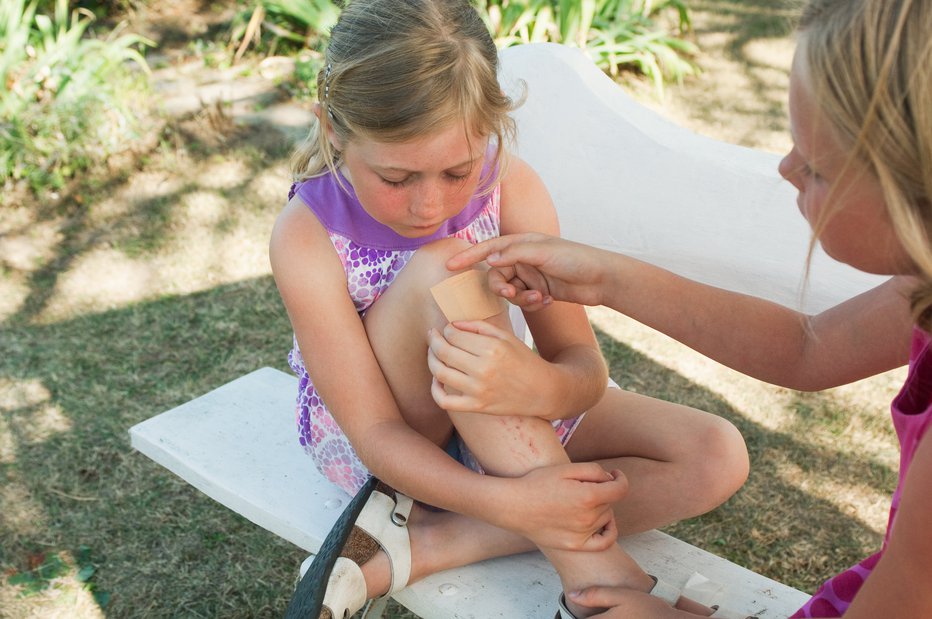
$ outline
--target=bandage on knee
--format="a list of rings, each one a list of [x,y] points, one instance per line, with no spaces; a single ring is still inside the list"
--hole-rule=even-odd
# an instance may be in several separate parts
[[[488,318],[499,313],[504,310],[504,301],[488,288],[487,273],[471,269],[447,279],[430,288],[430,292],[446,318],[451,322],[459,320],[479,320]]]

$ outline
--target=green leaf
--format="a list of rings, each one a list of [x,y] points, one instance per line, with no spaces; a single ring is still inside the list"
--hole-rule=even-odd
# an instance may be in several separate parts
[[[86,582],[91,579],[96,571],[96,567],[93,565],[86,565],[78,571],[76,578],[80,582]]]
[[[22,585],[28,585],[37,581],[37,576],[32,572],[20,572],[13,575],[8,578],[8,583],[15,586]]]
[[[106,591],[95,591],[93,592],[93,596],[96,602],[101,609],[105,609],[108,605],[110,601],[111,597],[111,593]]]

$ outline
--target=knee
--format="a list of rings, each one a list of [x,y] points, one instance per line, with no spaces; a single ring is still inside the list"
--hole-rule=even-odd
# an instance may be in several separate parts
[[[469,242],[462,239],[452,237],[437,240],[419,248],[404,269],[416,272],[418,280],[430,285],[437,283],[451,276],[454,273],[446,269],[446,261],[456,254],[470,246]]]
[[[749,459],[746,444],[739,430],[726,419],[716,416],[712,416],[700,438],[701,443],[700,448],[701,455],[697,470],[702,471],[703,485],[708,491],[709,498],[714,502],[713,508],[731,497],[747,480],[749,472]]]

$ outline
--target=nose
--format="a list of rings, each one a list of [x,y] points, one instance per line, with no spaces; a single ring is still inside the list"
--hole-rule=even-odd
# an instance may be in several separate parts
[[[421,186],[412,201],[410,209],[412,214],[419,218],[426,220],[431,220],[435,218],[437,213],[443,209],[443,192],[437,183],[425,182]]]
[[[799,189],[801,188],[799,177],[801,166],[798,155],[794,147],[789,153],[782,158],[778,165],[778,171],[782,177]]]

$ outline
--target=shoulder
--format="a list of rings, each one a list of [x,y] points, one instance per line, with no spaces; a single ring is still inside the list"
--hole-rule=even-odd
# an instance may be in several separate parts
[[[516,156],[511,156],[505,173],[501,181],[501,234],[510,234],[526,232],[540,232],[552,235],[559,235],[559,227],[553,202],[541,178],[531,166]]]
[[[326,231],[323,226],[313,212],[298,195],[294,195],[288,202],[276,218],[272,231],[271,240],[271,249],[284,248],[295,248],[320,235],[326,236]]]
[[[326,229],[299,196],[293,196],[277,217],[270,236],[269,255],[273,274],[279,283],[296,278],[305,278],[312,272],[317,272],[321,275],[329,271],[342,274],[342,269]]]

